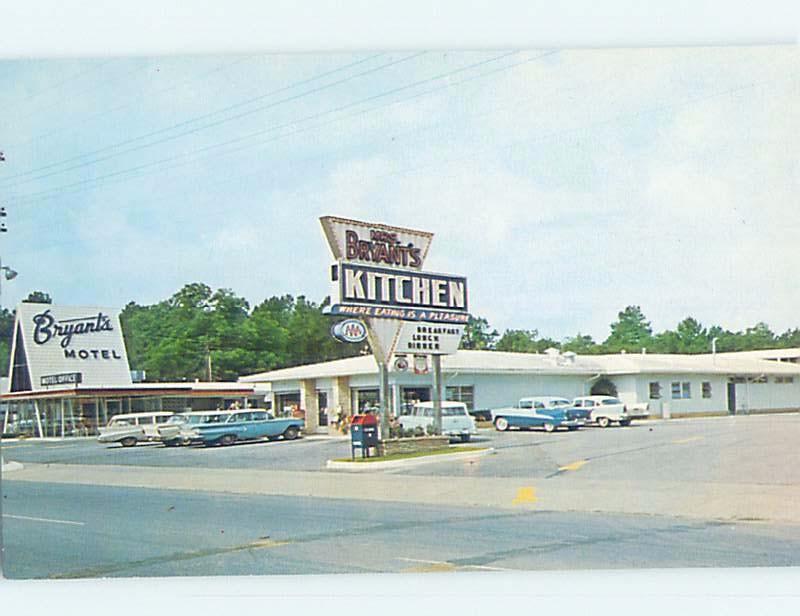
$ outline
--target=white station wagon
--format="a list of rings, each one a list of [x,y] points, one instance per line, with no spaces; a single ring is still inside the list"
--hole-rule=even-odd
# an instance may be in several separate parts
[[[126,447],[134,446],[139,442],[155,440],[160,440],[159,426],[166,423],[174,413],[170,412],[145,412],[141,413],[122,414],[112,417],[107,425],[99,429],[100,434],[97,439],[100,443],[108,443],[117,442]]]
[[[473,417],[469,415],[466,405],[461,402],[441,401],[442,423],[442,434],[454,438],[458,438],[463,442],[469,441],[472,435],[477,435],[477,430]],[[416,403],[409,414],[399,416],[399,422],[404,429],[413,429],[420,427],[424,430],[433,423],[434,419],[433,401]]]

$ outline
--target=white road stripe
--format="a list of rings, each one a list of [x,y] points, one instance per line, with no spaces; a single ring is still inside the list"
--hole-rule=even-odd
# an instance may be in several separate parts
[[[6,514],[3,514],[3,518],[7,518],[25,520],[42,522],[49,523],[83,526],[86,524],[82,522],[63,520],[50,519],[35,517]]]

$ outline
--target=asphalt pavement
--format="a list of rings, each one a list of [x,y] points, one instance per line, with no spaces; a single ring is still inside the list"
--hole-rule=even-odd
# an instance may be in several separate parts
[[[800,467],[796,446],[800,433],[800,414],[640,422],[629,426],[555,433],[482,430],[475,442],[494,447],[495,455],[459,461],[434,461],[423,466],[380,471],[360,477],[325,470],[326,460],[350,456],[347,439],[310,438],[209,448],[169,448],[156,444],[125,448],[84,439],[56,441],[14,441],[0,443],[4,461],[22,462],[24,469],[5,473],[1,482],[5,574],[11,577],[60,577],[491,570],[800,565]]]
[[[800,535],[794,527],[683,520],[665,516],[602,515],[583,513],[521,511],[361,501],[356,499],[325,499],[16,482],[8,482],[3,489],[4,574],[11,578],[58,578],[192,575],[316,574],[373,572],[498,571],[605,568],[800,565]]]

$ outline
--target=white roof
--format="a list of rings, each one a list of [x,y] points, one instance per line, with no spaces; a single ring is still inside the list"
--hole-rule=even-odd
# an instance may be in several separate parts
[[[800,375],[800,365],[766,360],[755,357],[732,357],[727,354],[710,355],[644,354],[582,355],[569,359],[562,355],[515,353],[492,351],[459,350],[456,354],[442,357],[442,371],[449,373],[517,373],[551,375],[573,375],[678,374],[760,375],[765,374],[790,375]],[[327,378],[378,373],[377,365],[372,355],[362,356],[289,368],[240,377],[240,382],[254,383]]]
[[[733,357],[755,358],[775,360],[800,359],[800,348],[783,348],[779,349],[774,349],[745,351],[718,353],[718,355]]]

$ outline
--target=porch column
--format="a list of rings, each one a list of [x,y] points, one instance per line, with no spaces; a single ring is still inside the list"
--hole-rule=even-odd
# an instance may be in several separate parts
[[[309,434],[315,433],[319,426],[318,416],[319,410],[316,389],[316,379],[305,379],[300,381],[300,406],[305,412],[305,432]]]
[[[333,411],[335,417],[340,409],[346,417],[352,415],[350,396],[349,377],[345,376],[341,377],[335,377],[331,393],[330,407]]]

